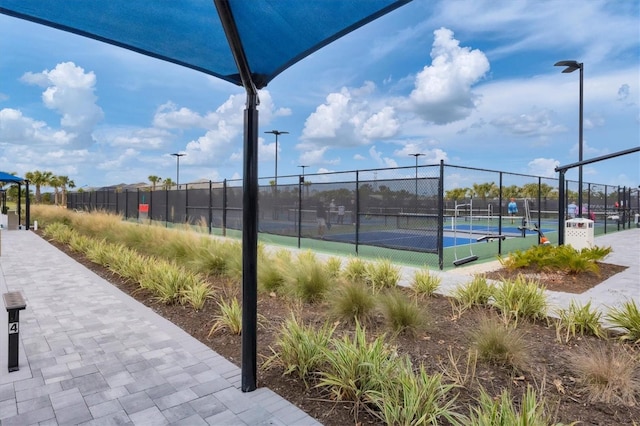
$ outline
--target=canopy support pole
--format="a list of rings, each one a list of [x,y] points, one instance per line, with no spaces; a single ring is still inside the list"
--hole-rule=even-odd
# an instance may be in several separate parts
[[[257,89],[254,83],[251,71],[232,13],[228,0],[214,0],[215,5],[236,63],[242,82],[247,94],[244,121],[243,207],[242,252],[242,314],[241,391],[250,392],[257,388],[257,278],[258,206],[258,114],[257,107],[259,102]]]

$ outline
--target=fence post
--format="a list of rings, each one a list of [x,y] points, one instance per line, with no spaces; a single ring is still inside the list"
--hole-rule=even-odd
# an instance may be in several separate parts
[[[444,224],[444,160],[441,159],[440,162],[439,174],[438,191],[438,208],[437,243],[438,261],[439,269],[443,271],[444,265],[444,257],[443,238],[444,234],[443,230]]]
[[[226,236],[227,220],[227,181],[228,180],[224,179],[223,184],[223,190],[222,211],[222,232],[223,236]]]
[[[565,219],[564,221],[565,203],[565,174],[567,170],[563,169],[559,171],[559,191],[558,214],[558,245],[564,245]]]
[[[212,182],[210,179],[209,184],[209,194],[208,215],[208,230],[210,236],[212,233],[212,228],[213,214],[212,210],[213,194]]]
[[[502,217],[503,211],[502,207],[503,205],[503,172],[499,172],[499,197],[498,218],[499,222],[498,223],[498,235],[502,235]],[[498,254],[501,255],[502,253],[502,238],[498,238]]]
[[[300,175],[299,174],[298,189],[299,189],[298,194],[298,203],[297,222],[298,226],[297,227],[297,240],[298,248],[302,247],[301,246],[301,226],[302,212],[301,214],[302,208],[302,193],[304,181],[304,176]]]
[[[169,219],[169,191],[168,184],[167,187],[165,189],[165,218],[164,216],[165,222],[165,227],[168,227]]]
[[[356,170],[356,192],[355,213],[354,211],[355,217],[355,250],[357,255],[359,252],[359,239],[360,217],[359,211],[360,207],[359,184],[359,171]]]
[[[541,211],[542,207],[541,202],[542,202],[541,195],[541,185],[542,181],[541,177],[538,177],[538,195],[537,199],[538,211],[538,216],[537,227],[540,231],[542,227],[541,222]],[[540,244],[541,240],[540,233],[538,233],[538,243]]]

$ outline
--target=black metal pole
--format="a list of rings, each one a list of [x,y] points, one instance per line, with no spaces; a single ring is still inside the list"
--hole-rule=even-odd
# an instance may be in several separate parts
[[[583,80],[584,64],[580,62],[579,67],[579,81],[580,79],[579,86],[579,161],[582,162],[583,160]],[[582,191],[583,181],[583,169],[582,165],[578,168],[579,177],[579,181],[578,185],[579,189],[578,200],[578,217],[582,219],[583,197]]]
[[[223,236],[226,236],[227,225],[228,199],[227,192],[228,190],[227,181],[228,180],[224,179],[223,184],[223,189],[222,212],[222,232]]]
[[[257,92],[247,91],[247,102],[245,112],[244,163],[243,192],[242,269],[242,355],[241,386],[243,392],[249,392],[256,389],[257,375],[257,287],[258,221],[258,152],[257,145],[258,113],[257,109],[258,101]]]
[[[360,216],[359,211],[360,207],[359,186],[359,171],[356,171],[356,179],[355,210],[356,211],[352,213],[355,214],[355,243],[355,248],[356,254],[358,254],[359,240]]]
[[[298,198],[297,221],[297,237],[298,248],[302,247],[301,246],[301,234],[302,204],[302,193],[304,181],[304,167],[303,170],[303,175],[299,177],[299,182],[298,187],[299,191]]]
[[[443,233],[444,219],[444,162],[441,158],[440,163],[439,172],[438,195],[438,208],[437,241],[437,245],[438,259],[439,269],[443,271],[444,265]]]
[[[564,245],[564,233],[565,223],[564,219],[565,205],[565,176],[566,170],[563,169],[559,171],[559,194],[558,217],[558,245]]]
[[[499,214],[498,231],[498,235],[502,235],[502,217],[503,211],[502,207],[503,203],[503,172],[499,172]],[[502,238],[498,238],[498,254],[502,255]]]
[[[209,184],[209,193],[208,214],[208,232],[210,236],[212,233],[213,211],[212,209],[213,197],[213,193],[212,182],[210,179]]]

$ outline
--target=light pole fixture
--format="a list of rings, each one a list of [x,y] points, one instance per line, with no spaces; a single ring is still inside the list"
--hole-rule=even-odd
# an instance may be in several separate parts
[[[275,179],[274,177],[276,190],[277,190],[277,184],[278,170],[277,166],[278,162],[278,136],[283,134],[287,134],[290,133],[286,131],[272,130],[270,131],[265,131],[265,133],[272,134],[276,135],[275,136]]]
[[[580,71],[579,76],[579,162],[583,161],[583,88],[584,68],[584,64],[573,60],[565,60],[554,63],[554,66],[566,67],[561,73],[570,73],[578,70]],[[578,217],[582,217],[582,207],[583,209],[582,198],[583,172],[582,165],[581,164],[578,168]]]
[[[415,157],[415,208],[417,214],[418,206],[418,159],[420,156],[424,156],[426,154],[420,153],[416,153],[408,155],[413,156]]]
[[[179,167],[180,161],[179,163],[180,157],[187,155],[183,153],[172,153],[171,155],[176,157],[176,188],[179,189]]]
[[[305,168],[310,167],[307,165],[301,165],[297,166],[302,168],[302,176],[300,178],[300,184],[304,184],[305,182],[305,178],[304,180],[305,174]],[[301,193],[303,192],[301,191],[300,191]]]

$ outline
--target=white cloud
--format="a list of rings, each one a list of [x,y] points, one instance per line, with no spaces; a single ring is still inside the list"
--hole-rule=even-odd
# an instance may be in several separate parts
[[[444,28],[434,31],[435,37],[431,53],[432,65],[426,66],[416,77],[414,90],[410,94],[409,101],[406,107],[414,112],[424,120],[438,124],[445,124],[466,118],[476,106],[477,96],[471,92],[472,85],[478,82],[489,70],[489,61],[481,51],[459,46],[458,40],[454,39],[452,30]]]
[[[536,176],[549,177],[557,177],[557,172],[555,172],[555,168],[559,166],[560,164],[558,160],[546,158],[536,158],[528,163],[528,167],[529,173]]]
[[[491,121],[491,124],[511,134],[521,136],[536,137],[545,135],[549,135],[566,131],[564,126],[554,123],[551,112],[545,109],[534,110],[529,113],[524,113],[517,115],[509,114],[503,115]]]
[[[5,108],[0,111],[0,143],[16,144],[21,145],[40,145],[44,144],[51,145],[69,145],[75,135],[62,130],[57,130],[49,128],[45,122],[40,121],[24,116],[20,110]]]
[[[377,151],[375,145],[369,148],[369,153],[371,157],[379,166],[386,167],[394,168],[398,166],[397,162],[393,159],[388,157],[384,157],[381,153]]]
[[[353,159],[359,161],[366,160],[366,157],[365,157],[360,154],[355,154],[353,157]]]
[[[82,68],[77,66],[72,62],[59,63],[52,71],[47,70],[37,73],[26,72],[21,79],[25,83],[37,85],[46,88],[42,95],[42,100],[46,107],[57,112],[61,115],[60,124],[65,130],[74,135],[72,143],[82,146],[87,146],[94,143],[91,133],[96,124],[103,119],[103,111],[97,104],[97,99],[94,93],[96,82],[96,78],[93,72],[87,72]]]
[[[175,136],[167,130],[159,128],[106,128],[94,132],[94,136],[98,143],[114,147],[134,147],[141,150],[156,150],[170,147],[171,142],[175,139]]]
[[[312,166],[320,164],[326,164],[335,165],[339,164],[340,160],[339,158],[334,159],[330,160],[323,158],[329,148],[325,146],[321,148],[310,150],[303,152],[299,157],[299,163],[305,165]]]
[[[167,102],[159,107],[156,112],[153,119],[153,125],[160,128],[171,129],[203,128],[208,129],[214,126],[219,119],[216,113],[209,112],[203,116],[187,108],[183,107],[178,109],[176,105],[171,102]]]
[[[378,102],[374,97],[377,87],[371,82],[365,82],[360,88],[348,88],[344,87],[338,92],[330,93],[326,98],[324,104],[318,106],[315,111],[307,117],[301,138],[303,142],[298,145],[298,149],[312,149],[324,146],[354,147],[369,144],[373,140],[394,137],[400,131],[400,124],[393,106],[387,105],[382,101],[378,107]]]

